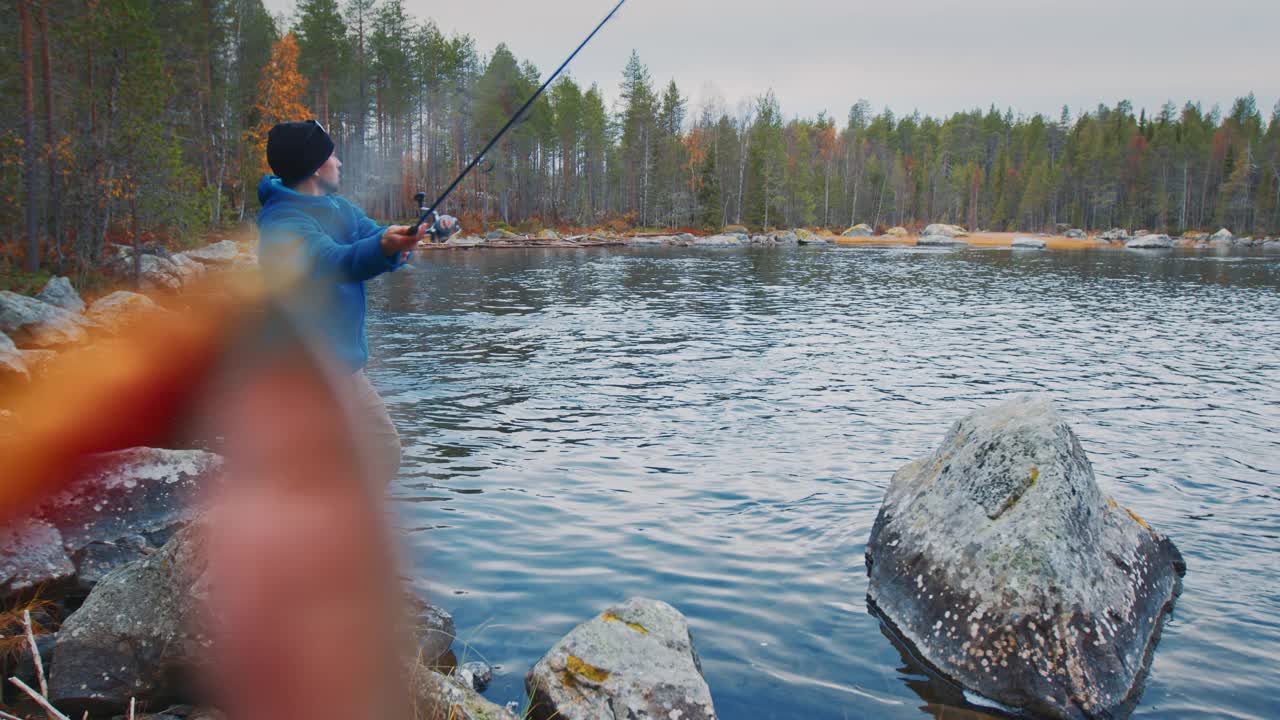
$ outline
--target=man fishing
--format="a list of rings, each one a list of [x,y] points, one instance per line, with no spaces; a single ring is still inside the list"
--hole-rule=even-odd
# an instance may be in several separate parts
[[[260,262],[268,280],[299,296],[303,319],[326,343],[349,382],[349,398],[356,428],[376,476],[384,485],[393,480],[401,464],[400,437],[383,402],[364,372],[369,355],[366,333],[366,282],[400,267],[403,260],[431,231],[446,236],[457,229],[456,219],[443,215],[434,226],[381,226],[366,216],[359,208],[338,194],[342,164],[334,151],[335,145],[324,127],[314,120],[278,124],[268,133],[267,160],[275,175],[264,177],[257,188],[262,207],[257,219],[260,232]]]

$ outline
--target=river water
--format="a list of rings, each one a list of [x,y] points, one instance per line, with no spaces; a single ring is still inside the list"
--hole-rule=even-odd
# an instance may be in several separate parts
[[[1166,628],[1135,718],[1276,718],[1280,707],[1280,253],[947,250],[835,248],[729,250],[508,250],[433,254],[371,288],[371,372],[404,436],[405,464],[392,494],[410,569],[420,589],[456,615],[459,655],[499,666],[489,700],[524,700],[523,675],[565,632],[619,600],[642,595],[670,602],[687,616],[720,717],[732,720],[957,717],[947,693],[906,661],[867,611],[863,549],[892,472],[938,445],[952,421],[1015,393],[1047,392],[1059,403],[1090,456],[1102,489],[1174,539],[1189,563],[1184,591]]]

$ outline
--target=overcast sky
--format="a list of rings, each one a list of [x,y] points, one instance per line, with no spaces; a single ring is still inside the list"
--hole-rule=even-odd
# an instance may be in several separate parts
[[[773,88],[786,115],[814,116],[823,109],[843,120],[854,100],[866,97],[874,108],[939,115],[994,104],[1025,114],[1040,112],[1056,117],[1064,103],[1075,112],[1125,98],[1154,112],[1166,101],[1196,100],[1228,109],[1233,99],[1253,91],[1267,119],[1280,94],[1280,0],[942,0],[775,0],[767,3],[736,0],[630,0],[571,66],[569,72],[584,85],[596,81],[613,99],[629,52],[635,48],[660,87],[674,77],[695,111],[705,99],[719,97],[731,112],[741,100]],[[432,17],[444,31],[470,34],[485,54],[504,41],[519,58],[533,61],[546,77],[610,9],[615,0],[403,0],[407,11],[420,18]],[[292,14],[295,0],[264,0],[271,11]]]

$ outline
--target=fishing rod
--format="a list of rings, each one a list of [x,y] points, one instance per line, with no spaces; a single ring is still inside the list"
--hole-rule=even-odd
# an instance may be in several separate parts
[[[439,240],[443,240],[460,229],[456,224],[449,231],[439,227],[439,217],[436,212],[438,208],[482,160],[499,141],[521,118],[550,85],[579,53],[614,16],[627,0],[620,0],[614,8],[560,66],[508,121],[496,135],[464,169],[460,174],[436,200],[430,207],[424,207],[426,195],[420,191],[415,197],[422,215],[411,231],[415,236],[420,227],[430,221],[431,225],[429,233]]]

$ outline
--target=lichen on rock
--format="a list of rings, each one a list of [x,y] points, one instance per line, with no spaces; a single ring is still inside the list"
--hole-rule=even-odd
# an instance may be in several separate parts
[[[1024,396],[973,414],[954,425],[937,451],[904,467],[894,476],[874,526],[866,553],[870,603],[919,656],[944,675],[984,697],[1041,716],[1059,718],[1098,718],[1120,716],[1138,691],[1165,612],[1175,599],[1185,567],[1173,543],[1102,494],[1078,439],[1045,396]]]
[[[654,600],[635,598],[609,609],[574,629],[558,643],[534,666],[525,679],[531,702],[529,717],[535,720],[596,720],[600,718],[627,718],[631,720],[712,720],[717,716],[685,618],[670,605]]]

